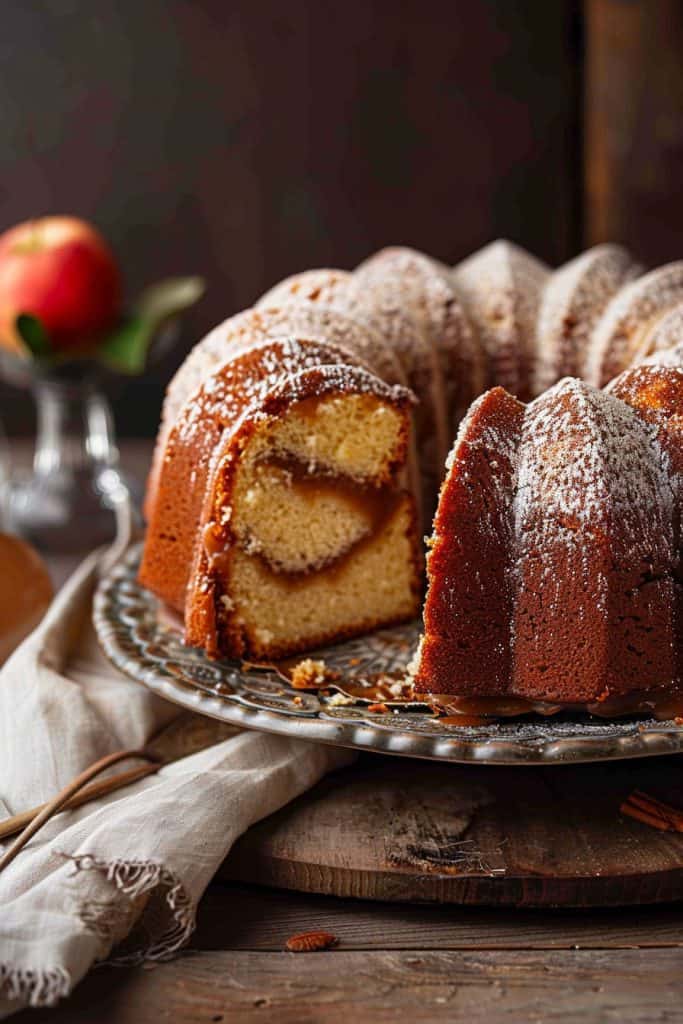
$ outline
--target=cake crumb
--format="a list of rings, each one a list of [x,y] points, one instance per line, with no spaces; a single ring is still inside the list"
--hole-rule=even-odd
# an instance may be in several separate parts
[[[306,658],[294,666],[290,673],[291,684],[294,689],[316,689],[337,678],[338,674],[328,668],[324,661]]]
[[[332,707],[349,705],[354,703],[355,705],[356,699],[341,692],[337,692],[329,699],[328,706]]]

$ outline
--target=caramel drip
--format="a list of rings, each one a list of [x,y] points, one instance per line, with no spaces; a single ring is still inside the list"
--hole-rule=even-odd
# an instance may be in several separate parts
[[[598,701],[583,703],[558,703],[505,697],[472,697],[460,698],[447,694],[419,694],[425,702],[437,705],[445,712],[448,720],[445,724],[485,724],[495,719],[514,717],[533,713],[545,716],[551,716],[562,712],[587,713],[600,718],[611,718],[632,715],[649,715],[660,721],[678,720],[683,717],[683,693],[674,687],[657,690],[640,691],[610,696]]]
[[[464,714],[457,714],[455,715],[443,716],[439,718],[439,724],[448,726],[471,727],[483,726],[490,723],[490,719],[483,716],[470,715]]]

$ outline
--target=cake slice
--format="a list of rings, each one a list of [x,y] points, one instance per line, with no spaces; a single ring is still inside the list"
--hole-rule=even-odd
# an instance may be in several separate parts
[[[166,441],[140,572],[141,582],[184,616],[186,640],[214,657],[276,658],[413,617],[419,607],[420,561],[414,501],[405,484],[412,396],[404,389],[387,385],[359,365],[351,365],[348,352],[310,339],[276,339],[247,349],[211,373],[184,405]]]

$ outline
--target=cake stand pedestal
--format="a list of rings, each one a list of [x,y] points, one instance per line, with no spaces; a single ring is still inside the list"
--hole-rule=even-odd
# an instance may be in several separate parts
[[[608,907],[683,899],[683,834],[663,833],[619,813],[620,803],[636,788],[673,805],[681,805],[681,761],[673,757],[566,767],[482,767],[429,763],[364,754],[355,766],[327,778],[297,801],[251,828],[235,845],[221,872],[221,878],[302,891],[373,900],[534,907]]]

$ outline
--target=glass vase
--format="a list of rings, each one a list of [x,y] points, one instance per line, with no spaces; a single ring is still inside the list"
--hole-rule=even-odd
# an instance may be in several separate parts
[[[100,388],[95,373],[38,376],[31,384],[36,404],[37,432],[32,472],[14,481],[10,503],[10,517],[12,528],[44,551],[67,553],[81,552],[113,540],[116,528],[115,508],[127,498],[128,488],[119,468],[119,454],[116,444],[112,413],[108,400]]]

